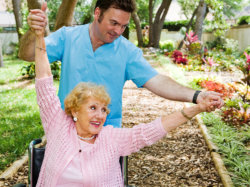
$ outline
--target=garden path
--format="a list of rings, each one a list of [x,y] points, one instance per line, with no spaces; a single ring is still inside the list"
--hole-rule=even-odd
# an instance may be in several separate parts
[[[220,178],[216,170],[207,146],[195,121],[192,121],[183,125],[172,132],[156,144],[150,147],[147,147],[136,153],[129,156],[128,165],[128,170],[129,184],[140,187],[159,186],[165,187],[178,186],[222,186]],[[184,103],[166,100],[153,94],[145,89],[137,89],[135,85],[131,82],[127,82],[124,89],[123,100],[123,123],[124,127],[131,127],[136,124],[149,122],[162,115],[167,114],[180,109],[184,106]],[[11,186],[17,183],[27,183],[27,166],[25,166],[12,178],[5,181],[5,186]]]
[[[128,170],[129,184],[132,185],[144,187],[149,186],[164,186],[168,187],[175,186],[222,186],[222,184],[212,160],[207,146],[195,121],[191,121],[178,128],[174,131],[170,133],[156,144],[150,147],[146,147],[139,152],[131,155],[128,162]],[[167,114],[180,109],[185,105],[180,102],[175,102],[164,99],[153,94],[145,89],[137,89],[135,85],[131,82],[127,82],[125,86],[123,97],[123,125],[126,127],[131,127],[136,124],[149,122],[162,115]]]

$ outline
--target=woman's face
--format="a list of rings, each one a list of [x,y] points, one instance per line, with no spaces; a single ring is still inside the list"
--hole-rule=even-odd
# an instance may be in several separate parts
[[[76,126],[77,131],[78,135],[79,135],[83,137],[90,137],[99,133],[101,130],[106,119],[107,115],[107,105],[95,98],[91,97],[87,100],[87,102],[83,104],[82,104],[79,111],[74,113],[75,112],[72,113],[74,117],[77,117]]]

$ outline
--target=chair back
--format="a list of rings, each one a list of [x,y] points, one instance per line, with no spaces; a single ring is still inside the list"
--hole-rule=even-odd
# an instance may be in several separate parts
[[[32,141],[31,142],[29,146],[29,185],[30,187],[34,187],[36,186],[40,171],[44,156],[45,151],[45,147],[40,147],[38,148],[34,146],[42,142],[42,140],[40,139],[36,139]]]
[[[29,151],[29,176],[28,180],[29,184],[29,187],[34,187],[36,186],[40,171],[44,156],[45,151],[45,147],[40,147],[38,148],[34,146],[42,142],[42,140],[40,139],[36,139],[30,142],[28,153]],[[127,167],[127,156],[125,157],[120,157],[120,159],[119,161],[121,166],[121,170],[124,181],[125,186],[129,185],[128,184]]]

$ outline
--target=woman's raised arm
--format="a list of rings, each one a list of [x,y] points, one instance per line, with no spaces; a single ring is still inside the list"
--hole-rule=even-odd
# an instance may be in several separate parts
[[[42,78],[49,77],[52,75],[50,66],[47,55],[45,42],[44,37],[44,30],[35,30],[36,39],[35,44],[35,68],[36,78],[40,79]]]

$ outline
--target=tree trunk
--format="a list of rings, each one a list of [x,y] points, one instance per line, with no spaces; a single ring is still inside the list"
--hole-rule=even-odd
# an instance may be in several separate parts
[[[16,23],[16,29],[18,34],[18,38],[19,42],[22,35],[19,30],[21,27],[22,29],[22,21],[21,6],[21,1],[19,0],[12,0],[13,9]]]
[[[129,27],[126,27],[126,28],[122,35],[123,36],[127,39],[129,40]]]
[[[162,29],[165,19],[166,16],[170,6],[172,0],[163,0],[158,10],[157,11],[153,24],[150,26],[152,30],[153,31],[148,33],[153,35],[148,38],[150,39],[149,43],[151,47],[159,48],[159,43]]]
[[[55,26],[54,30],[56,31],[57,30],[63,26],[71,26],[72,24],[73,17],[74,11],[77,1],[78,0],[63,0],[60,6],[57,14]]]
[[[153,42],[152,44],[153,40],[153,14],[154,4],[154,0],[149,0],[149,46],[153,46]]]
[[[2,44],[0,39],[0,67],[3,67],[4,66],[3,59],[2,48]]]
[[[29,11],[31,9],[41,9],[41,4],[39,0],[27,0],[28,6]],[[49,27],[49,19],[46,27],[45,30],[45,36],[49,35],[50,32]]]
[[[203,28],[203,24],[205,17],[206,13],[206,9],[207,5],[206,6],[205,0],[200,0],[196,16],[195,30],[194,31],[197,36],[198,36],[199,40],[201,40],[202,32]]]
[[[186,33],[188,33],[193,22],[193,20],[196,14],[197,14],[198,6],[194,11],[190,20],[187,26],[186,27]],[[178,47],[179,51],[181,49],[186,38],[186,36],[185,34],[184,38],[180,43]]]
[[[3,67],[3,56],[2,47],[2,43],[0,39],[0,67]]]
[[[135,12],[132,13],[132,18],[136,26],[136,30],[138,43],[138,46],[141,47],[143,46],[143,39],[141,25],[139,17],[137,13]]]

